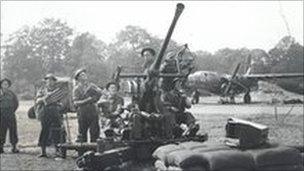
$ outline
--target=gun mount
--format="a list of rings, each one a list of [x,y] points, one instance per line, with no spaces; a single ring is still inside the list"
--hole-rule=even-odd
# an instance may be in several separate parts
[[[79,167],[88,170],[103,170],[110,169],[129,161],[140,161],[152,159],[152,154],[155,149],[161,145],[169,143],[180,142],[192,140],[201,142],[206,140],[206,136],[188,137],[177,138],[173,139],[164,138],[162,130],[162,125],[166,124],[163,119],[162,113],[158,110],[150,112],[147,108],[146,104],[151,102],[158,108],[158,104],[156,104],[154,99],[158,97],[155,91],[155,87],[157,90],[158,78],[183,78],[187,75],[178,73],[160,73],[161,63],[176,24],[184,8],[184,4],[178,3],[176,9],[174,17],[160,51],[158,54],[156,59],[144,74],[121,74],[122,68],[118,67],[112,78],[115,82],[119,82],[119,79],[125,78],[137,79],[138,86],[143,79],[144,87],[143,91],[141,91],[139,86],[132,100],[136,97],[138,107],[131,107],[131,115],[133,116],[130,120],[131,124],[131,128],[125,129],[121,139],[117,139],[109,137],[105,138],[101,138],[97,140],[97,152],[88,152],[81,156],[76,162]],[[142,126],[144,129],[137,129]]]

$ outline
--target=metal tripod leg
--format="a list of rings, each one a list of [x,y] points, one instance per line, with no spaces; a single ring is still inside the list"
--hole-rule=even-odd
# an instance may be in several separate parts
[[[71,144],[71,137],[69,123],[68,115],[69,114],[65,113],[65,117],[67,130],[67,136],[68,140],[67,138],[69,144],[70,142]]]

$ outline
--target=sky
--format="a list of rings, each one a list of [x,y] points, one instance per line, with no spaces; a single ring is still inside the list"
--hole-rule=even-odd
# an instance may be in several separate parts
[[[95,35],[99,39],[107,43],[113,42],[117,33],[128,25],[135,25],[145,29],[151,34],[160,38],[165,38],[168,29],[173,18],[176,5],[179,2],[184,3],[185,9],[180,17],[173,34],[171,38],[181,44],[188,43],[190,50],[202,50],[212,52],[222,48],[241,48],[246,47],[250,49],[260,48],[268,51],[275,46],[282,37],[288,35],[287,28],[282,16],[283,13],[290,29],[290,33],[299,43],[303,45],[303,1],[5,1],[1,1],[1,33],[3,34],[2,41],[8,38],[9,34],[13,33],[25,25],[33,26],[44,18],[54,18],[63,20],[79,34],[85,32],[89,32]]]

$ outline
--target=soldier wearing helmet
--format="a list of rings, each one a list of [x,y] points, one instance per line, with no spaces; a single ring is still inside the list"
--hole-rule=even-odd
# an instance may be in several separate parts
[[[5,142],[6,136],[7,131],[9,130],[10,143],[12,144],[12,152],[14,153],[18,153],[19,151],[16,146],[18,142],[17,126],[15,112],[17,110],[18,106],[18,100],[16,95],[9,88],[12,84],[10,80],[6,78],[5,78],[0,81],[1,88],[0,89],[0,114],[1,118],[0,131],[0,153],[4,153],[3,146]]]
[[[156,53],[154,49],[147,47],[148,48],[143,48],[141,52],[141,56],[144,57],[144,61],[143,68],[145,70],[149,68],[152,64],[154,62]]]
[[[100,129],[98,119],[98,113],[97,102],[101,96],[101,91],[95,84],[91,83],[88,81],[88,77],[86,73],[87,71],[84,69],[80,69],[75,72],[74,79],[76,82],[76,84],[73,90],[73,101],[77,111],[79,131],[78,134],[77,142],[87,142],[87,133],[89,129],[90,134],[90,138],[91,142],[96,142],[97,138],[98,138],[100,133]]]

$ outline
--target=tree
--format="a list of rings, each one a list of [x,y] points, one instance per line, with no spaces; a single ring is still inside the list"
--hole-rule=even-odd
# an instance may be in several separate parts
[[[294,38],[289,36],[284,36],[274,48],[269,51],[269,54],[271,58],[271,63],[268,68],[271,68],[271,72],[278,73],[303,73],[303,69],[304,61],[303,57],[304,55],[303,50],[303,46],[296,42]],[[303,78],[300,78],[296,79],[282,79],[278,81],[278,85],[279,85],[284,88],[291,91],[304,94],[303,83]]]
[[[213,58],[217,61],[216,70],[220,72],[225,73],[231,74],[234,70],[237,64],[240,63],[242,64],[239,70],[238,74],[242,74],[246,69],[246,65],[243,64],[245,64],[250,53],[250,50],[246,48],[236,49],[225,48],[223,49],[217,50],[213,56]]]
[[[3,69],[8,77],[16,81],[20,92],[30,84],[34,84],[37,80],[42,78],[44,74],[51,72],[60,75],[65,75],[64,61],[66,56],[70,50],[70,43],[73,30],[64,23],[59,20],[51,19],[44,19],[43,21],[39,22],[37,26],[33,26],[32,28],[25,26],[16,32],[12,34],[9,38],[5,43],[4,53],[4,57],[3,61],[4,65]],[[18,85],[18,82],[24,84],[26,85]]]
[[[118,33],[116,37],[116,41],[109,45],[109,51],[110,57],[106,62],[111,66],[111,70],[113,73],[117,65],[121,65],[124,66],[124,72],[133,72],[138,73],[142,71],[142,65],[144,61],[140,56],[141,50],[146,47],[151,47],[157,52],[160,50],[163,40],[155,36],[153,36],[144,29],[137,26],[130,26],[130,25]],[[172,50],[176,50],[178,46],[175,41],[171,40],[168,45],[167,52]]]
[[[252,73],[269,73],[271,72],[271,68],[269,66],[270,62],[271,64],[271,59],[267,52],[261,49],[254,49],[250,51],[250,55],[251,59],[247,65],[250,65],[252,67],[251,72]]]
[[[117,41],[115,42],[115,46],[118,50],[125,49],[132,49],[133,51],[137,51],[141,49],[146,46],[150,45],[152,37],[151,36],[146,30],[137,26],[135,26],[127,25],[124,30],[120,31],[116,36]]]
[[[216,70],[217,62],[216,60],[211,53],[204,51],[203,51],[199,50],[201,51],[196,51],[195,54],[196,57],[194,62],[195,68],[196,71],[201,70],[211,71],[215,71]]]
[[[109,68],[106,64],[105,61],[107,57],[106,52],[107,54],[107,46],[103,41],[99,40],[93,35],[87,32],[88,33],[83,33],[76,37],[75,38],[71,47],[71,51],[66,61],[66,67],[69,72],[67,73],[74,73],[76,69],[82,68],[86,68],[88,73],[89,73],[90,77],[95,83],[99,84],[104,85],[109,78],[110,73],[108,72]]]
[[[286,73],[295,72],[303,72],[303,54],[304,56],[303,50],[303,46],[296,42],[294,38],[289,36],[284,36],[274,48],[269,51],[269,55],[271,59],[272,72],[288,72]]]

